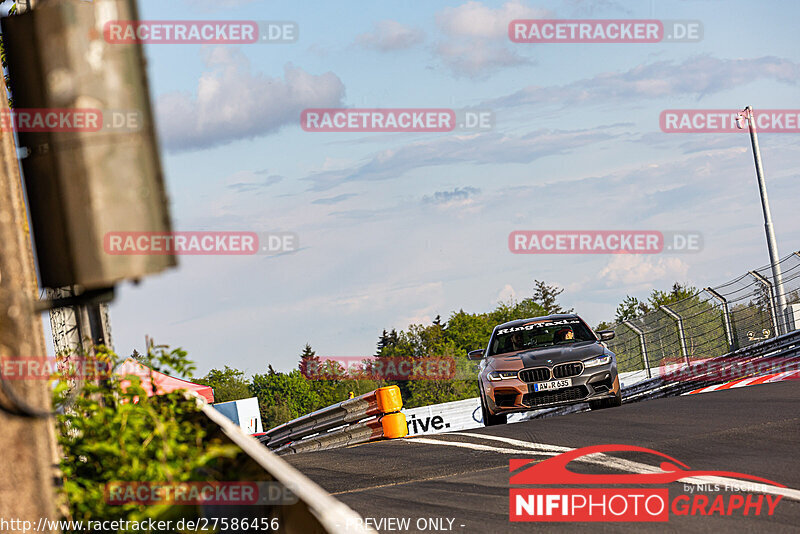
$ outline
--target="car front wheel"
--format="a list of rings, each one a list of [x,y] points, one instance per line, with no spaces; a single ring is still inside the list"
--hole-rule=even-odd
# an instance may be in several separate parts
[[[482,394],[481,396],[481,403],[483,422],[485,427],[498,425],[507,424],[507,414],[501,414],[495,415],[490,412],[485,403]]]
[[[608,399],[603,399],[595,401],[590,401],[589,405],[592,410],[595,410],[621,406],[622,400],[621,392],[618,392],[616,396],[612,398]]]

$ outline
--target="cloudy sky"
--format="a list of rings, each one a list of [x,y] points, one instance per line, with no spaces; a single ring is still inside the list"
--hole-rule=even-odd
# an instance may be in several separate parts
[[[348,2],[259,0],[139,0],[143,19],[218,19],[297,22],[300,38],[293,44],[223,45],[150,44],[145,47],[175,227],[179,230],[291,231],[299,235],[300,251],[275,257],[184,257],[176,270],[122,288],[111,310],[113,335],[119,354],[142,348],[146,333],[159,342],[186,348],[202,372],[228,364],[252,373],[293,368],[306,341],[321,355],[373,354],[381,330],[429,322],[452,311],[487,312],[500,300],[529,296],[534,277],[567,288],[561,299],[593,324],[612,318],[616,304],[628,294],[644,296],[654,287],[666,288],[677,280],[701,287],[720,283],[768,261],[751,151],[745,133],[661,133],[658,115],[665,109],[799,108],[800,54],[797,27],[800,6],[792,3],[707,0],[509,2],[415,1]],[[702,21],[705,38],[693,43],[611,44],[519,44],[508,41],[507,23],[514,18],[689,19]],[[514,255],[507,247],[512,230],[625,229],[702,232],[705,248],[694,254],[624,255]],[[494,129],[440,133],[323,133],[302,131],[299,121],[301,110],[312,107],[480,109],[494,113]],[[800,134],[763,133],[760,138],[781,255],[800,249]]]

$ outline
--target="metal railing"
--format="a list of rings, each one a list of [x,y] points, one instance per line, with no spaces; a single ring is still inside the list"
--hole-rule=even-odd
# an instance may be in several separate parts
[[[619,372],[644,371],[651,378],[654,369],[671,365],[680,366],[720,356],[778,336],[781,310],[776,309],[769,276],[770,265],[749,272],[727,283],[700,291],[692,296],[613,326],[616,336],[608,343],[609,349],[616,353]],[[800,303],[800,252],[796,252],[780,260],[788,306]],[[792,323],[789,332],[796,327]]]
[[[400,411],[402,407],[402,399],[399,386],[387,386],[354,398],[321,409],[266,431],[259,439],[265,445],[279,455],[311,451],[352,445],[385,438],[392,439],[405,437],[408,432],[405,416]]]
[[[627,403],[656,398],[679,395],[701,390],[708,386],[754,377],[764,379],[781,374],[794,373],[800,370],[800,329],[790,333],[760,341],[735,351],[686,366],[659,369],[658,375],[622,389],[623,402]]]
[[[359,515],[286,462],[265,448],[254,438],[246,434],[235,424],[196,395],[191,394],[202,406],[202,412],[208,419],[208,436],[226,442],[231,442],[236,445],[245,453],[246,457],[237,456],[235,460],[223,460],[217,470],[224,473],[228,468],[238,473],[237,480],[272,481],[282,487],[280,494],[285,496],[289,491],[298,501],[293,504],[284,504],[277,501],[242,506],[222,505],[203,505],[202,516],[211,520],[235,517],[242,519],[277,519],[280,532],[338,533],[377,534],[374,530],[365,524]]]

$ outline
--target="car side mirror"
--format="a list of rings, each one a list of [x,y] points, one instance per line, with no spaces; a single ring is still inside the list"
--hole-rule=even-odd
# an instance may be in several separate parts
[[[474,361],[483,359],[484,355],[484,349],[479,349],[468,352],[467,357],[469,360],[473,360]]]
[[[601,341],[608,341],[614,338],[615,336],[615,332],[611,330],[604,330],[596,333],[599,335]]]

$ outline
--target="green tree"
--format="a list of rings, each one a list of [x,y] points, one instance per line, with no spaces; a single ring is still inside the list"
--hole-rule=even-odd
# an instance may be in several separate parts
[[[623,301],[618,306],[615,313],[615,323],[621,323],[624,321],[633,319],[649,311],[647,304],[641,302],[635,297],[627,295]]]
[[[380,356],[383,350],[388,344],[388,334],[386,329],[384,329],[378,341],[376,348],[377,348],[375,356]]]
[[[558,296],[562,294],[565,289],[556,286],[548,285],[543,281],[534,280],[534,290],[531,300],[543,308],[546,314],[572,313],[574,309],[564,309],[558,302]]]
[[[412,324],[405,330],[383,330],[377,342],[376,357],[415,360],[428,358],[449,361],[455,368],[453,376],[448,379],[374,380],[370,372],[369,362],[365,363],[366,373],[349,374],[330,361],[321,363],[308,343],[301,354],[301,370],[305,361],[318,363],[321,370],[318,376],[303,375],[298,370],[288,374],[277,373],[270,367],[268,374],[253,376],[251,389],[258,396],[265,427],[274,426],[309,412],[348,398],[350,392],[357,396],[383,385],[396,385],[400,388],[406,407],[422,406],[477,396],[476,364],[466,359],[466,352],[486,347],[495,326],[509,321],[572,311],[563,308],[557,301],[564,290],[537,280],[533,296],[518,302],[514,300],[499,303],[494,310],[484,313],[467,313],[463,309],[452,313],[446,323],[438,314],[430,325]]]
[[[653,289],[648,300],[649,306],[652,309],[656,309],[660,306],[665,305],[669,306],[669,305],[692,297],[698,293],[697,289],[691,286],[675,282],[669,292]]]
[[[445,336],[454,346],[457,352],[461,352],[465,353],[474,350],[487,347],[489,337],[495,325],[492,319],[486,314],[472,314],[464,312],[463,309],[452,314],[449,318],[445,332]]]
[[[244,372],[226,365],[223,370],[215,369],[210,370],[209,373],[195,382],[212,387],[214,391],[214,399],[216,403],[238,400],[252,397],[249,380],[245,378]]]
[[[414,380],[409,383],[410,397],[408,403],[403,403],[409,408],[425,406],[476,397],[479,395],[477,381],[473,380]]]
[[[276,372],[270,365],[267,373],[254,375],[251,382],[252,393],[258,398],[261,411],[264,428],[270,428],[311,412],[320,407],[320,398],[312,385],[313,381],[307,380],[299,370],[294,370],[289,373]]]
[[[593,330],[596,332],[612,329],[614,325],[606,322],[605,321],[601,321]]]
[[[319,372],[321,364],[320,358],[316,354],[309,343],[306,343],[300,355],[299,369],[304,376],[309,377],[313,377]]]

